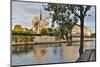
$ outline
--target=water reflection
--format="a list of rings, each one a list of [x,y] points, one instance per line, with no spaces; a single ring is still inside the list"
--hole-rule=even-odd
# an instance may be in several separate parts
[[[63,48],[63,52],[64,60],[65,62],[66,60],[70,62],[75,61],[76,61],[79,56],[79,51],[78,53],[79,47],[75,46],[67,46],[69,47],[64,46]]]
[[[47,50],[46,48],[35,48],[37,49],[33,49],[32,52],[32,56],[36,58],[42,58],[47,56],[48,55]]]
[[[69,43],[64,43],[58,44],[60,43],[56,44],[43,44],[29,45],[15,46],[12,47],[12,65],[19,65],[34,64],[40,64],[49,63],[53,63],[68,62],[75,62],[79,56],[79,48],[80,42],[73,42],[72,45],[67,44]],[[87,41],[89,42],[84,42],[84,50],[87,49],[95,49],[95,41]]]

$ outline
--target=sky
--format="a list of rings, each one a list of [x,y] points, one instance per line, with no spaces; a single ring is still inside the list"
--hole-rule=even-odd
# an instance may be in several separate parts
[[[23,27],[32,28],[32,17],[35,16],[39,16],[40,14],[40,8],[42,11],[42,16],[44,16],[50,19],[48,19],[49,25],[50,28],[51,24],[51,19],[49,15],[49,12],[44,10],[43,5],[46,5],[48,3],[39,3],[27,2],[23,2],[13,1],[12,4],[12,30],[16,24],[19,24],[23,26]],[[95,22],[96,24],[95,19],[96,21],[95,16],[95,6],[92,6],[91,8],[87,13],[91,15],[92,16],[88,16],[85,18],[84,25],[86,26],[93,32],[95,32]]]

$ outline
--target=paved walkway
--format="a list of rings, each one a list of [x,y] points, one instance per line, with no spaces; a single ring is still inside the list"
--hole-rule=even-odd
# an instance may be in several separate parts
[[[86,61],[96,61],[96,50],[94,49],[87,49],[89,50],[85,50],[85,52],[78,58],[77,62]]]

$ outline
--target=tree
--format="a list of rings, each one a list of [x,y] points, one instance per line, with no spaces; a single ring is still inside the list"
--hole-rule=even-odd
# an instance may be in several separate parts
[[[84,32],[83,34],[84,30],[84,22],[86,15],[87,17],[87,12],[90,10],[91,6],[75,5],[71,5],[67,4],[69,5],[61,4],[54,4],[48,3],[47,7],[46,5],[45,8],[46,10],[50,12],[50,16],[51,15],[53,20],[51,21],[54,23],[52,23],[54,26],[55,22],[58,23],[64,21],[66,21],[66,17],[70,16],[71,15],[67,15],[68,11],[70,13],[71,12],[72,13],[71,16],[75,15],[73,16],[77,17],[80,21],[81,35],[80,39],[81,37],[80,43],[80,47],[79,51],[80,55],[83,53],[83,49],[84,45],[83,47],[84,41]],[[70,24],[69,26],[71,27]],[[76,24],[75,22],[74,24]],[[68,20],[68,19],[67,18],[67,20]],[[70,31],[71,33],[71,30]]]
[[[67,5],[63,4],[53,4],[49,3],[46,7],[45,5],[45,10],[49,11],[50,15],[52,18],[52,26],[53,28],[56,22],[59,26],[60,33],[58,34],[60,34],[60,38],[65,39],[65,37],[67,41],[69,37],[71,37],[71,35],[69,36],[67,35],[72,33],[71,32],[72,28],[73,28],[77,21],[77,18],[73,15],[69,14],[71,13],[68,9],[67,7],[66,9]],[[69,33],[69,31],[70,31],[70,32]],[[70,39],[71,39],[71,38],[70,38]]]
[[[48,35],[53,36],[53,29],[51,28],[47,28],[48,30]]]
[[[53,32],[53,29],[52,28],[48,28],[48,32]]]
[[[53,32],[54,36],[56,36],[56,40],[60,40],[61,36],[61,32],[57,29],[53,29],[55,30]]]
[[[79,51],[80,55],[83,53],[84,45],[84,22],[86,15],[87,17],[87,12],[90,10],[91,6],[87,6],[79,5],[68,5],[68,9],[77,17],[79,18],[80,22],[80,26],[81,30],[80,28],[81,32],[81,36],[80,39],[81,37],[80,42],[80,47]]]
[[[47,35],[47,30],[48,29],[44,28],[42,29],[41,29],[40,33],[41,31],[41,35]]]

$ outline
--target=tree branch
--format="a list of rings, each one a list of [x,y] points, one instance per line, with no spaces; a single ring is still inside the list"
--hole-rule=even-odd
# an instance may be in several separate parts
[[[75,11],[73,10],[72,9],[72,13],[79,18],[80,18],[79,14]]]
[[[87,11],[90,10],[91,6],[87,6],[85,9],[84,14],[85,17]]]
[[[80,18],[80,15],[76,12],[75,7],[76,6],[67,5],[68,9],[71,10],[72,13],[79,18]]]

